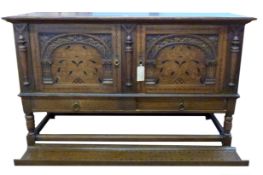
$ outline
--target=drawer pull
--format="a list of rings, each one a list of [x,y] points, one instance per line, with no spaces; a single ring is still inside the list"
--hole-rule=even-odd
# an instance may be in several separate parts
[[[74,103],[72,107],[73,107],[73,111],[77,112],[78,111],[80,110],[80,104],[76,102],[77,103]]]
[[[185,109],[184,103],[180,103],[179,105],[179,109],[180,111],[184,111]]]
[[[114,64],[117,68],[119,66],[120,62],[118,58],[115,58],[114,60]]]

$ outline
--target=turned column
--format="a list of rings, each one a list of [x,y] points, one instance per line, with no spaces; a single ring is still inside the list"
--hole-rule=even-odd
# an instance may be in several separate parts
[[[28,145],[33,145],[35,142],[35,133],[34,135],[35,127],[35,122],[33,113],[29,113],[31,114],[26,114],[25,116],[27,129],[28,131],[27,137],[27,141]]]

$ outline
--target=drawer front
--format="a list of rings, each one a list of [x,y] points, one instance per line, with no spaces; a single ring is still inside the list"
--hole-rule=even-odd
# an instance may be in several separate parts
[[[33,111],[37,111],[39,112],[43,111],[54,112],[100,112],[115,111],[127,109],[135,109],[135,104],[128,100],[123,100],[123,101],[116,98],[95,98],[83,99],[75,98],[77,99],[67,98],[56,99],[48,98],[38,98],[40,99],[36,99],[32,100],[32,107]]]
[[[157,110],[166,111],[193,112],[208,112],[212,111],[217,112],[222,112],[226,110],[226,100],[221,98],[169,98],[146,98],[144,99],[138,99],[137,102],[137,109],[142,110],[159,111]]]
[[[119,80],[117,75],[119,70],[118,45],[120,43],[117,39],[117,29],[115,25],[75,24],[31,24],[31,40],[33,60],[36,83],[36,89],[40,91],[59,92],[117,92],[120,80]]]
[[[141,29],[141,34],[139,39],[142,44],[140,48],[141,57],[137,61],[138,67],[141,61],[145,67],[145,81],[138,84],[138,91],[154,93],[213,93],[222,91],[223,87],[223,82],[227,42],[226,44],[227,31],[224,26],[204,25],[200,26],[196,25],[144,25]]]
[[[37,98],[32,100],[32,110],[38,112],[46,111],[51,112],[113,112],[156,112],[160,111],[189,112],[224,112],[226,108],[226,100],[222,98],[96,98],[94,97],[85,99],[83,98]]]

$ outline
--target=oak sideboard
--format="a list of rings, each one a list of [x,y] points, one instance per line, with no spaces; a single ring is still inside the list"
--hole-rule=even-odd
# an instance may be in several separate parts
[[[236,100],[239,96],[237,91],[238,85],[244,29],[244,25],[256,18],[224,13],[104,13],[80,12],[76,13],[56,12],[44,13],[40,12],[2,18],[13,23],[21,91],[19,95],[22,100],[28,133],[27,137],[28,149],[21,159],[14,160],[16,165],[248,165],[248,161],[240,159],[235,148],[231,146],[231,129]],[[153,134],[41,134],[41,131],[50,119],[66,115],[123,115],[191,116],[202,116],[211,121],[219,132],[214,135],[199,135],[195,133],[191,135]],[[193,145],[183,146],[175,145],[143,144],[139,142],[220,142],[222,146]],[[136,142],[140,144],[72,144],[71,141],[80,141],[94,142],[101,141],[118,142]],[[48,112],[42,121],[35,127],[34,112]],[[221,125],[216,116],[217,112],[225,115],[224,121]],[[44,143],[48,141],[63,142],[63,144],[51,143]]]

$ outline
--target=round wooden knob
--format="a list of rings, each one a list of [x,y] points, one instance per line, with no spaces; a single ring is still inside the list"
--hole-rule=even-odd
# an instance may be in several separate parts
[[[114,61],[114,64],[115,66],[119,66],[120,62],[119,59],[116,58]]]
[[[179,106],[179,110],[181,111],[185,110],[185,108],[184,103],[180,103]]]
[[[73,107],[73,111],[77,112],[78,111],[80,110],[80,104],[77,102],[75,102],[72,107]]]

